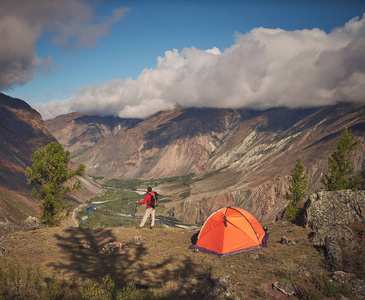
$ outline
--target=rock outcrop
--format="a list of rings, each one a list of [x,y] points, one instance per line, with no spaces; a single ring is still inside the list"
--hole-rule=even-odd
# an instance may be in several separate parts
[[[353,236],[353,234],[348,225],[353,222],[359,220],[365,221],[365,191],[360,191],[356,192],[349,190],[342,191],[321,192],[310,195],[305,205],[304,220],[304,225],[313,229],[314,230],[313,243],[317,246],[325,246],[327,237],[338,238],[343,238],[347,239]]]
[[[357,191],[346,190],[342,191],[322,192],[310,196],[305,204],[304,225],[314,230],[312,240],[314,245],[324,248],[325,257],[332,271],[343,271],[354,274],[350,275],[363,280],[365,277],[365,267],[364,269],[365,259],[364,254],[365,241],[363,237],[363,233],[365,226],[365,191]]]
[[[20,224],[18,225],[6,222],[0,222],[0,237],[9,234],[16,232],[25,231],[29,231],[38,229],[43,228],[46,226],[37,218],[29,216],[28,218],[20,222]]]

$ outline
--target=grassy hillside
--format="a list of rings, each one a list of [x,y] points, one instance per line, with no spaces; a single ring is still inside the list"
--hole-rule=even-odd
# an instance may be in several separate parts
[[[72,299],[92,297],[94,299],[297,299],[295,296],[288,297],[271,287],[274,282],[294,284],[301,292],[301,299],[323,299],[335,295],[340,297],[341,293],[351,299],[355,299],[345,287],[329,282],[328,277],[331,273],[321,250],[314,248],[309,240],[310,230],[289,223],[281,222],[266,224],[269,233],[268,248],[220,258],[188,249],[191,244],[191,238],[197,232],[176,228],[156,228],[152,230],[145,228],[140,230],[133,228],[48,228],[10,234],[1,238],[1,246],[8,255],[1,258],[0,287],[3,294],[7,291],[3,281],[11,274],[16,277],[16,272],[5,273],[10,268],[16,271],[16,266],[25,271],[18,273],[26,277],[29,273],[29,265],[42,270],[42,277],[48,285],[57,281],[59,289],[67,290],[66,294],[61,294],[60,299]],[[109,242],[120,242],[128,245],[120,254],[103,253],[102,247]],[[111,295],[111,286],[120,288],[127,286],[137,287],[137,290]],[[130,240],[135,236],[143,236],[147,242],[141,246],[129,245]],[[292,238],[296,243],[292,245],[285,245],[280,242],[283,235]],[[82,241],[87,241],[92,245],[88,250],[80,247]],[[16,288],[16,280],[10,283]],[[34,277],[28,275],[28,281]]]

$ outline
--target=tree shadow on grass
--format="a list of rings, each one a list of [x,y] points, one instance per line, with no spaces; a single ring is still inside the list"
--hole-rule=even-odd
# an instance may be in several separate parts
[[[203,266],[196,263],[187,255],[185,258],[180,260],[178,264],[175,268],[167,270],[161,278],[156,279],[155,285],[159,285],[170,284],[170,288],[159,298],[162,299],[212,299],[216,298],[217,294],[212,276],[212,269],[209,265]]]
[[[111,253],[103,253],[102,249],[105,244],[116,242],[116,237],[110,229],[94,228],[80,228],[74,228],[66,229],[62,235],[56,235],[57,241],[57,245],[63,250],[64,256],[61,262],[55,262],[50,264],[57,272],[67,274],[81,282],[87,279],[91,279],[99,281],[107,275],[114,281],[115,285],[120,287],[129,286],[132,282],[137,288],[148,289],[158,291],[159,295],[154,295],[158,299],[206,299],[211,298],[214,291],[211,276],[212,269],[208,266],[203,266],[194,262],[188,255],[175,257],[171,256],[162,260],[158,259],[158,255],[152,257],[147,244],[140,246],[131,246],[125,251],[119,254]],[[84,249],[80,246],[82,241],[88,241],[92,246],[88,249]],[[148,254],[151,258],[146,260]]]
[[[64,231],[65,235],[56,235],[58,245],[64,252],[65,258],[62,262],[52,263],[52,267],[61,272],[65,272],[73,275],[78,279],[94,278],[93,279],[101,278],[107,275],[118,285],[124,285],[126,282],[126,275],[123,270],[130,266],[141,257],[145,255],[147,250],[144,246],[140,246],[136,250],[133,258],[129,255],[128,251],[118,254],[112,253],[104,253],[102,250],[103,246],[109,243],[116,242],[116,238],[111,229],[93,228],[71,228]],[[81,246],[82,241],[86,241],[92,245],[89,249],[83,249]]]

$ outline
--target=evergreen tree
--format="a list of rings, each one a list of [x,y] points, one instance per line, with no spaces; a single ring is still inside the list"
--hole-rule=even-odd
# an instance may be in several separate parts
[[[72,203],[66,203],[65,196],[75,190],[81,187],[81,181],[74,178],[85,174],[85,165],[79,164],[78,168],[74,170],[69,170],[68,165],[70,161],[70,151],[65,151],[61,144],[55,143],[50,143],[45,147],[40,149],[32,154],[32,159],[33,163],[31,167],[27,167],[25,171],[25,175],[29,184],[37,185],[32,192],[32,196],[38,199],[43,199],[39,205],[42,210],[42,214],[40,218],[47,226],[58,226],[60,222],[68,217],[72,207]]]
[[[321,180],[322,184],[324,184],[326,190],[329,191],[342,190],[346,189],[357,190],[361,185],[362,179],[360,173],[354,174],[354,170],[352,166],[351,159],[353,151],[355,150],[359,143],[357,139],[352,133],[351,131],[346,128],[341,134],[340,138],[336,141],[336,151],[330,156],[328,160],[328,164],[330,172],[330,175],[325,175]]]
[[[307,193],[311,186],[309,184],[307,179],[306,170],[303,163],[301,157],[300,159],[299,155],[296,161],[296,164],[291,174],[291,177],[289,181],[290,185],[289,190],[286,194],[285,198],[290,201],[285,213],[287,217],[290,221],[294,221],[300,216],[301,210],[300,206],[305,198]]]

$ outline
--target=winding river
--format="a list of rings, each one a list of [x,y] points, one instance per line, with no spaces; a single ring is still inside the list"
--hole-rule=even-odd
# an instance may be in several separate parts
[[[154,219],[164,224],[164,226],[169,227],[177,227],[185,229],[189,229],[194,230],[198,229],[197,225],[185,224],[179,222],[175,222],[161,218],[157,217]],[[86,217],[83,218],[82,222],[85,223],[90,214],[96,212],[99,206],[111,201],[117,201],[115,200],[108,200],[110,201],[97,202],[93,202],[91,206],[86,209]],[[106,214],[104,215],[119,217],[123,218],[127,218],[142,219],[142,216],[123,215],[121,214]],[[144,196],[145,192],[143,192]]]

